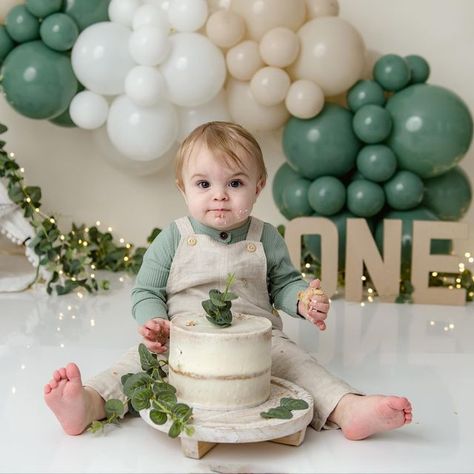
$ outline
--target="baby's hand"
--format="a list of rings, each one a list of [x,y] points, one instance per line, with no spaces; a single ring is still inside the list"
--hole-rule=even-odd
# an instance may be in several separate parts
[[[170,322],[161,318],[156,318],[146,322],[143,326],[139,326],[138,331],[143,337],[145,346],[152,352],[159,353],[163,353],[168,350],[167,343],[169,338],[170,326]]]
[[[320,288],[320,279],[316,279],[312,281],[307,289],[299,293],[298,312],[307,319],[317,326],[321,330],[326,330],[326,325],[325,321],[329,310],[329,299]]]

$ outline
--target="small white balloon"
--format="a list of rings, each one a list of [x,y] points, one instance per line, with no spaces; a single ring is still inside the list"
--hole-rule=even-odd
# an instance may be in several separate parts
[[[129,51],[131,56],[138,64],[148,66],[154,66],[164,62],[170,51],[170,42],[167,29],[165,29],[152,26],[144,26],[131,33],[129,41]]]
[[[208,14],[208,9],[206,0],[173,0],[170,4],[168,12],[168,18],[171,25],[173,27],[179,32],[191,32],[199,30],[206,22]]]
[[[256,41],[246,40],[241,42],[227,51],[226,58],[227,67],[230,74],[235,78],[241,81],[250,81],[253,76],[258,70],[264,66],[264,62],[263,62],[259,52],[259,46]]]
[[[307,16],[308,20],[318,17],[325,16],[338,16],[339,12],[339,5],[338,0],[306,0],[306,6]]]
[[[208,7],[210,12],[214,12],[220,10],[227,10],[229,9],[231,4],[231,0],[208,0],[207,3],[208,3]]]
[[[206,32],[207,36],[213,43],[222,48],[229,48],[237,44],[244,37],[245,31],[245,24],[243,18],[231,11],[224,10],[220,10],[213,13],[209,18],[206,25]]]
[[[324,106],[325,102],[325,98],[324,93],[320,86],[314,82],[309,80],[299,80],[292,83],[289,89],[285,102],[288,111],[294,116],[301,119],[308,119],[318,115]]]
[[[105,122],[107,118],[109,108],[107,100],[103,96],[90,91],[84,90],[75,95],[70,104],[69,108],[69,112],[71,119],[79,128],[91,130],[101,127]]]
[[[157,6],[167,14],[168,12],[171,1],[172,0],[143,0],[143,3],[146,4],[151,4]]]
[[[158,105],[151,107],[143,107],[136,105],[127,95],[121,95],[115,99],[110,107],[107,123],[107,132],[112,143],[120,152],[137,160],[150,160],[162,155],[168,151],[176,140],[178,132],[178,119],[175,107],[167,101],[161,101]]]
[[[135,13],[142,3],[141,0],[111,0],[108,9],[108,15],[111,21],[115,23],[121,24],[125,26],[130,27]]]
[[[128,46],[130,35],[130,29],[120,24],[111,22],[99,22],[88,27],[81,32],[72,49],[71,60],[73,71],[80,82],[88,89],[99,94],[116,95],[124,92],[124,81],[128,72],[135,64],[129,52]]]
[[[259,44],[259,49],[261,56],[265,63],[271,66],[282,67],[287,67],[296,60],[300,49],[299,38],[295,32],[288,28],[282,27],[278,27],[270,30],[263,36]]]
[[[151,106],[155,105],[166,97],[166,87],[164,79],[162,75],[158,69],[154,67],[144,66],[137,66],[130,70],[125,80],[125,92],[137,105],[144,106]]]
[[[290,79],[287,73],[282,69],[274,67],[264,67],[255,73],[250,83],[250,88],[257,102],[263,105],[270,106],[278,104],[285,100],[290,84]]]
[[[144,26],[152,26],[157,27],[161,29],[169,30],[169,26],[170,27],[167,15],[165,11],[156,5],[150,4],[144,4],[137,9],[134,15],[132,25],[134,31]]]

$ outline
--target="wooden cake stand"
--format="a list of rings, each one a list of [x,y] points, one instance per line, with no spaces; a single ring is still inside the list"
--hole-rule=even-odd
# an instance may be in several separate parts
[[[306,428],[313,418],[313,399],[307,391],[289,381],[272,376],[271,383],[271,393],[269,399],[261,405],[255,407],[229,411],[214,411],[194,408],[192,421],[195,431],[191,438],[184,433],[180,434],[182,453],[189,458],[200,459],[215,446],[220,443],[243,443],[269,441],[295,446],[299,446],[304,440]],[[310,408],[302,410],[292,410],[292,419],[268,419],[261,417],[260,413],[280,405],[280,400],[283,396],[306,400]],[[148,424],[159,431],[168,432],[170,425],[169,421],[162,425],[156,425],[149,419],[149,410],[141,410],[140,415]]]

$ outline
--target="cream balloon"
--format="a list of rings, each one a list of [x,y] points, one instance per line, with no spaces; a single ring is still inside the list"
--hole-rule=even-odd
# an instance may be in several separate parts
[[[289,88],[288,93],[286,97],[285,104],[291,115],[301,119],[308,119],[318,115],[324,106],[325,100],[324,94],[321,88],[317,84],[312,81],[306,80],[299,80],[292,83]]]
[[[222,48],[229,48],[237,44],[244,37],[245,31],[245,24],[243,18],[231,11],[224,10],[220,10],[211,14],[206,24],[206,35],[213,43]]]
[[[81,32],[72,49],[71,60],[73,70],[78,80],[88,89],[99,94],[116,95],[124,92],[124,78],[135,63],[129,53],[128,44],[131,33],[130,29],[118,23],[108,22],[99,22],[88,27]]]
[[[230,7],[235,12],[243,17],[246,23],[249,38],[254,40],[259,41],[267,31],[279,26],[287,27],[294,31],[298,30],[305,20],[306,10],[305,0],[233,0]]]
[[[227,67],[230,74],[235,78],[242,81],[249,81],[258,70],[265,66],[260,56],[258,44],[257,42],[250,40],[245,40],[227,51],[226,58]]]
[[[217,95],[222,88],[226,77],[226,70],[224,56],[220,49],[216,46],[205,36],[197,33],[177,33],[170,36],[171,46],[171,51],[166,60],[160,65],[160,69],[165,79],[169,100],[178,106],[193,107],[207,102]]]
[[[170,26],[166,12],[162,9],[156,5],[148,4],[144,4],[139,7],[135,12],[133,17],[132,26],[133,30],[137,30],[144,26],[152,26],[161,29],[169,30]]]
[[[339,4],[337,0],[306,0],[307,17],[309,20],[315,18],[325,16],[338,16],[339,12]]]
[[[214,12],[218,10],[227,10],[230,8],[231,0],[207,0],[208,6],[210,12]]]
[[[358,31],[348,22],[337,17],[321,17],[309,21],[297,32],[300,39],[301,51],[297,59],[289,68],[290,76],[294,79],[307,79],[315,82],[323,89],[325,96],[331,96],[339,94],[347,90],[361,77],[365,62],[366,49],[362,38]]]
[[[290,84],[290,79],[287,73],[283,69],[272,67],[264,67],[255,73],[250,83],[250,88],[255,99],[259,103],[263,105],[270,106],[278,104],[285,100]]]
[[[278,27],[270,30],[263,36],[260,42],[259,47],[260,54],[264,62],[268,65],[283,68],[288,66],[296,60],[300,49],[299,38],[295,32],[285,27]]]
[[[365,64],[361,77],[362,79],[371,80],[373,79],[373,70],[374,66],[377,61],[382,55],[382,53],[378,51],[369,49],[366,52],[366,57]]]
[[[265,106],[258,103],[253,96],[248,82],[244,82],[233,79],[229,79],[226,90],[227,92],[229,111],[233,121],[240,124],[252,132],[277,130],[285,124],[289,117],[288,111],[283,103],[272,106]]]
[[[173,0],[170,4],[168,14],[168,18],[171,25],[177,32],[191,32],[199,30],[206,22],[208,14],[208,9],[206,0]]]
[[[70,104],[69,108],[69,112],[71,119],[79,128],[91,130],[101,127],[106,121],[109,109],[108,101],[101,95],[90,91],[84,90],[75,95]]]
[[[111,22],[117,23],[129,27],[131,26],[134,15],[136,11],[142,4],[141,0],[111,0],[108,7],[108,15]]]
[[[148,66],[154,66],[163,62],[169,54],[171,46],[167,29],[151,26],[142,26],[142,27],[131,33],[128,46],[130,54],[132,57],[138,64]]]
[[[158,105],[151,107],[141,107],[137,105],[126,95],[121,95],[116,98],[111,105],[107,121],[107,132],[112,143],[120,152],[137,160],[146,161],[160,156],[168,151],[176,140],[178,131],[178,119],[175,107],[167,101],[161,101]]]
[[[130,70],[125,80],[125,92],[130,99],[137,105],[147,107],[155,105],[161,100],[166,99],[166,87],[164,79],[160,71],[156,67],[142,66],[136,66]]]
[[[0,3],[0,24],[4,24],[5,23],[5,19],[11,9],[16,6],[24,3],[24,0],[2,0]]]

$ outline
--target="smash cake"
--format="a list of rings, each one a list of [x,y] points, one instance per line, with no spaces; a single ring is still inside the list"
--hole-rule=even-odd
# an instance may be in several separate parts
[[[188,316],[177,316],[170,322],[169,383],[175,387],[177,396],[180,401],[196,408],[211,410],[232,410],[252,407],[262,404],[269,398],[271,389],[271,322],[266,318],[243,314],[234,314],[231,326],[223,328],[215,325],[208,321],[205,315],[198,315],[192,318]]]

